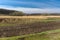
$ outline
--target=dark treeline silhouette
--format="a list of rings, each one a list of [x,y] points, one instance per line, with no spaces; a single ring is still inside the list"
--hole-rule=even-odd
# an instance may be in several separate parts
[[[37,16],[42,15],[46,16],[55,15],[60,15],[60,13],[33,13],[31,14],[27,14],[27,16],[36,16],[39,15]]]
[[[4,9],[0,9],[0,14],[7,14],[15,12],[14,10],[10,10]]]
[[[20,16],[24,15],[24,13],[20,11],[10,10],[4,9],[0,9],[0,15],[5,15],[16,16]]]

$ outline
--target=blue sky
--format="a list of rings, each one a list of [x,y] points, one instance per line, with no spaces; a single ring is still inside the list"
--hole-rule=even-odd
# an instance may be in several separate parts
[[[15,10],[21,11],[29,13],[31,12],[32,13],[36,12],[37,13],[41,13],[46,12],[49,13],[47,12],[52,13],[58,13],[56,12],[60,13],[59,9],[60,11],[60,0],[0,0],[0,8],[10,9]]]

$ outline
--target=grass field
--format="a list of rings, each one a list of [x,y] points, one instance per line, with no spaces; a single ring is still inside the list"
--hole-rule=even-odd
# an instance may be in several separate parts
[[[60,16],[0,16],[0,36],[1,36],[0,40],[60,40]],[[14,34],[19,33],[24,35],[17,35],[15,36]],[[13,36],[10,37],[5,37],[6,35],[9,35],[9,36],[13,34]],[[24,31],[23,29],[28,29]],[[11,32],[11,30],[13,31]],[[9,35],[9,33],[11,34]],[[22,33],[25,33],[25,34]],[[23,27],[21,28],[21,27]],[[22,29],[20,30],[20,29]],[[10,32],[8,33],[8,32]],[[10,29],[9,29],[10,28]],[[33,30],[34,29],[34,30]],[[8,31],[7,30],[8,30]],[[15,30],[16,30],[16,31]],[[28,30],[28,31],[27,31]],[[31,31],[30,30],[31,30]],[[22,31],[22,32],[21,31]],[[30,32],[29,31],[30,31]],[[38,32],[37,32],[38,31]],[[20,32],[21,32],[21,33]],[[27,34],[26,33],[27,33]],[[26,34],[26,35],[25,34]],[[2,35],[2,36],[1,35]]]
[[[41,21],[39,22],[43,21],[41,22],[45,21],[44,22],[50,21],[60,20],[60,16],[0,16],[0,26],[14,26],[15,24],[15,26],[19,24],[27,24],[37,22]],[[51,20],[51,19],[52,19],[53,20]]]

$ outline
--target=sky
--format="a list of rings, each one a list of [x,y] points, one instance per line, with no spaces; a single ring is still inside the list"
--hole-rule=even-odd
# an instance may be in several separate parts
[[[0,0],[0,8],[13,10],[22,11],[26,13],[60,13],[60,0]]]

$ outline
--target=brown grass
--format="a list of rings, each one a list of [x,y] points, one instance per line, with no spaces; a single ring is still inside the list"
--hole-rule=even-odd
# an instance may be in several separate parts
[[[54,17],[60,18],[60,16],[0,16],[0,18],[45,18],[43,19]]]

